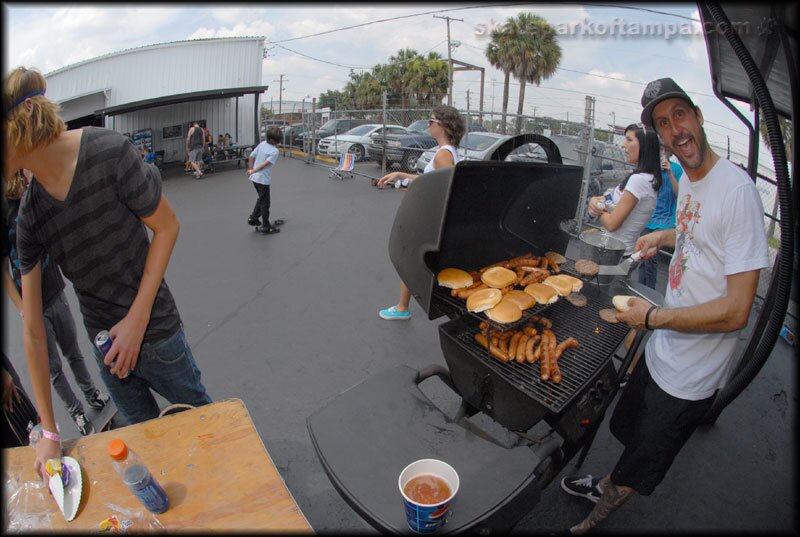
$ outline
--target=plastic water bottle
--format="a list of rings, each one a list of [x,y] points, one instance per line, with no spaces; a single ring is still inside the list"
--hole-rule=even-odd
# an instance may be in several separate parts
[[[108,451],[115,469],[130,490],[149,511],[158,514],[165,512],[169,507],[169,499],[164,490],[135,452],[127,447],[124,441],[118,439],[114,439],[109,442]]]

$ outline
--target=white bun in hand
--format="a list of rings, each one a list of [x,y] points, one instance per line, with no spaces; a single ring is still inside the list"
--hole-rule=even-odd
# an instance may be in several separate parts
[[[628,300],[635,297],[628,295],[617,295],[612,298],[612,302],[614,306],[618,311],[623,312],[627,311],[630,307],[628,304]]]

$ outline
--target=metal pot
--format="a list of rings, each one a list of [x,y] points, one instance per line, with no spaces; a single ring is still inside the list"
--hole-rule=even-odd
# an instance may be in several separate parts
[[[580,243],[579,246],[579,251],[582,258],[589,259],[601,265],[609,265],[614,266],[619,265],[627,246],[621,241],[609,235],[603,231],[586,230],[579,234]]]

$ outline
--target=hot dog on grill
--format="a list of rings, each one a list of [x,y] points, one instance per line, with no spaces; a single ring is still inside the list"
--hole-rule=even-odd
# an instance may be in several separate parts
[[[501,352],[499,348],[493,344],[489,344],[484,334],[478,333],[474,335],[476,342],[485,348],[487,348],[492,356],[504,362],[508,362],[509,358],[508,354]]]

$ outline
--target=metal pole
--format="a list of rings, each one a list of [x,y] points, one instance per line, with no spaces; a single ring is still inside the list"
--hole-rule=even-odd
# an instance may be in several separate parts
[[[384,90],[382,96],[382,105],[383,127],[384,127],[382,136],[384,141],[382,154],[381,171],[381,178],[386,174],[386,147],[388,142],[386,130],[387,101],[387,92],[388,91]]]
[[[480,117],[480,123],[483,124],[484,100],[484,91],[485,69],[481,67],[480,73],[481,71],[481,84],[480,89],[479,106],[480,114],[479,119]]]
[[[445,19],[447,22],[447,32],[448,54],[448,65],[449,69],[448,82],[448,105],[452,107],[452,97],[453,75],[453,63],[451,53],[452,48],[451,46],[450,23],[451,20],[454,20],[463,22],[463,19],[458,19],[452,18],[448,16],[443,17],[435,15],[432,16],[435,18]]]
[[[591,170],[592,154],[594,135],[594,109],[595,99],[590,96],[586,96],[586,106],[582,144],[585,152],[579,154],[585,154],[585,158],[583,164],[583,176],[580,197],[574,221],[572,230],[575,235],[579,234],[582,226],[584,213],[586,209],[588,187],[591,177]]]
[[[314,128],[316,121],[315,122],[316,116],[316,98],[312,98],[312,120],[311,118],[312,125],[312,131],[311,142],[312,146],[309,154],[310,162],[313,162],[315,160],[317,147],[316,146],[316,133]]]

